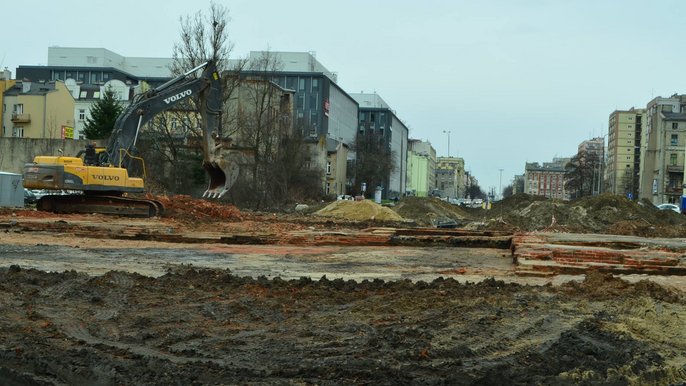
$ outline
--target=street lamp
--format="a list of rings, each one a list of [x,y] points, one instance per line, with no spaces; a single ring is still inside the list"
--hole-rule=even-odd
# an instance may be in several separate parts
[[[499,193],[502,200],[503,195],[502,188],[502,174],[503,170],[501,167],[499,170],[500,174],[499,185]]]
[[[447,156],[450,157],[450,135],[451,131],[449,130],[442,130],[444,131],[442,132],[447,134]]]

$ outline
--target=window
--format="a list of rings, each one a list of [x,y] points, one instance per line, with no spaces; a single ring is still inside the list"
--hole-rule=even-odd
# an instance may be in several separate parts
[[[83,72],[79,72],[77,76],[78,80],[79,81],[84,82],[85,80],[85,73]]]
[[[94,91],[93,97],[96,99],[99,99],[100,97],[100,91]]]
[[[87,97],[87,91],[83,90],[85,91],[80,91],[80,93],[79,98],[83,98],[82,99]]]
[[[81,121],[85,120],[85,109],[79,109],[79,120]]]
[[[331,161],[327,161],[326,168],[326,174],[328,175],[332,174],[331,173],[332,166]]]
[[[319,89],[319,84],[318,79],[312,79],[311,84],[311,89],[313,93],[316,93]]]
[[[178,122],[177,118],[172,118],[171,122],[171,126],[172,130],[176,130],[178,123]]]
[[[677,146],[678,144],[678,135],[676,134],[672,134],[671,136],[671,140],[670,142],[671,146]]]
[[[672,122],[672,129],[676,130],[677,128],[678,130],[678,122]]]
[[[305,96],[301,94],[302,95],[298,95],[297,100],[297,109],[300,110],[304,109],[304,106]]]
[[[13,108],[13,112],[16,114],[23,114],[23,104],[14,104]]]
[[[298,90],[300,91],[304,91],[305,89],[305,79],[303,78],[299,78]]]
[[[23,127],[14,127],[13,130],[13,137],[19,138],[23,138],[24,136],[24,131]]]
[[[671,153],[670,156],[670,165],[672,166],[676,166],[677,164],[677,154],[673,153]]]
[[[97,83],[98,79],[97,73],[91,73],[90,79],[90,83],[93,84]]]

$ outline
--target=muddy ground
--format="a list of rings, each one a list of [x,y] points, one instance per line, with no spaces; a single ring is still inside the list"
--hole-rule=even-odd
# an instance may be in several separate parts
[[[224,209],[188,202],[172,217],[138,222],[97,216],[59,216],[28,212],[0,212],[0,223],[10,224],[0,235],[0,384],[17,385],[362,384],[471,384],[617,385],[640,384],[677,385],[686,384],[686,297],[684,291],[670,285],[670,278],[618,277],[592,272],[572,278],[521,278],[512,274],[508,251],[453,248],[312,247],[288,245],[177,245],[170,243],[103,239],[100,229],[114,230],[129,224],[170,232],[215,232],[252,234],[298,230],[344,230],[370,224],[292,215],[246,213],[230,208]],[[14,224],[32,220],[55,225],[54,231],[20,232]],[[482,225],[488,223],[476,213],[464,212]],[[92,237],[74,233],[85,228]]]

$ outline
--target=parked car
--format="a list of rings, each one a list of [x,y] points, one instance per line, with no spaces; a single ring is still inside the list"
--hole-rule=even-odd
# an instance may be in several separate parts
[[[30,190],[25,188],[24,191],[24,203],[25,205],[34,204],[37,202],[37,198],[35,194]]]
[[[657,208],[661,210],[670,210],[674,211],[678,213],[681,213],[681,210],[679,206],[675,204],[666,203],[662,203],[664,204],[657,205]]]

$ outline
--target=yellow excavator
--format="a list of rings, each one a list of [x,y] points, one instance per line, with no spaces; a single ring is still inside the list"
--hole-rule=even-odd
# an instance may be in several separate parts
[[[221,122],[222,100],[222,85],[215,63],[208,61],[158,87],[138,95],[117,119],[106,148],[96,148],[90,145],[76,156],[36,156],[32,162],[24,165],[23,176],[24,188],[69,191],[73,193],[64,195],[47,195],[38,200],[36,209],[60,213],[98,213],[142,217],[161,216],[164,212],[164,206],[157,200],[130,195],[145,192],[144,185],[145,169],[143,159],[137,156],[135,146],[141,127],[156,115],[169,109],[189,106],[188,99],[193,98],[196,107],[200,113],[203,129],[203,166],[209,176],[210,183],[203,197],[219,198],[229,190],[238,176],[238,164],[217,151]],[[201,76],[195,76],[201,70]]]

